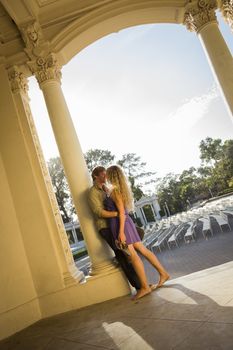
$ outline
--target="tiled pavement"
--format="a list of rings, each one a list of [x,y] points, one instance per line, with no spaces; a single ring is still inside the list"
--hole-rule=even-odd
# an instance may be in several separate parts
[[[129,296],[112,300],[42,320],[0,343],[0,350],[96,350],[100,349],[147,350],[155,349],[194,350],[198,349],[211,350],[233,350],[233,232],[216,233],[219,227],[215,226],[215,236],[206,241],[201,237],[199,232],[197,241],[169,251],[165,250],[157,255],[171,273],[173,279],[162,288],[136,302],[131,301]],[[146,269],[150,279],[155,280],[156,276],[147,265]],[[185,277],[173,278],[185,274]],[[199,270],[203,271],[191,273]]]
[[[209,233],[206,241],[202,234],[202,225],[199,221],[196,232],[196,241],[185,244],[183,239],[179,241],[179,247],[173,247],[170,251],[166,245],[162,249],[162,253],[156,252],[158,258],[170,273],[171,278],[175,278],[208,268],[222,264],[233,260],[233,215],[229,215],[229,222],[232,229],[231,232],[228,226],[223,226],[223,234],[220,229],[220,228],[215,220],[211,218],[211,223],[214,234],[213,238]],[[157,282],[157,274],[148,262],[144,260],[145,267],[149,281],[152,282]]]
[[[163,288],[136,302],[131,301],[129,296],[119,298],[95,305],[42,320],[4,341],[0,343],[0,350],[101,350],[108,349],[139,350],[150,350],[155,349],[172,350],[233,350],[233,261],[218,266],[169,281]]]

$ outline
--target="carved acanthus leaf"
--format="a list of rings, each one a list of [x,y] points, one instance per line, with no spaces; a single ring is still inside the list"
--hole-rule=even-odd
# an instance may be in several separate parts
[[[208,23],[216,20],[215,10],[217,6],[216,0],[201,0],[197,1],[189,1],[187,4],[185,9],[184,22],[188,30],[197,32],[201,30],[202,27]]]
[[[21,72],[17,66],[13,66],[9,68],[8,69],[8,75],[11,86],[11,89],[13,93],[20,92],[24,92],[22,93],[27,94],[28,88],[28,83],[27,79],[23,73]]]
[[[226,21],[227,22],[228,22],[232,29],[233,31],[233,0],[222,0],[221,5],[221,11]]]
[[[40,57],[33,61],[28,62],[28,64],[32,72],[36,77],[38,82],[40,85],[49,80],[55,80],[59,82],[60,82],[61,78],[61,68],[59,64],[55,54],[51,53],[46,57]]]

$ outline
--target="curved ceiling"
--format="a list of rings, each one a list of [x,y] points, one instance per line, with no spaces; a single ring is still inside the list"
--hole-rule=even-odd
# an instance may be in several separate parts
[[[65,64],[82,49],[101,37],[131,26],[149,23],[183,23],[184,6],[187,0],[16,0],[0,0],[0,54],[6,61],[8,65],[15,64],[24,64],[28,59],[24,49],[24,44],[20,34],[19,28],[27,23],[37,21],[41,28],[45,40],[49,42],[51,51],[57,53],[61,64]]]

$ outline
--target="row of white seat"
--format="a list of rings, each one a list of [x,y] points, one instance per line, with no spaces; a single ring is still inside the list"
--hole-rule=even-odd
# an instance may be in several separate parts
[[[169,227],[163,227],[159,230],[155,230],[145,237],[144,242],[152,251],[159,249],[160,252],[162,247],[165,242],[170,250],[173,244],[179,246],[178,242],[182,236],[185,242],[194,241],[196,236],[195,229],[199,219],[203,224],[202,233],[204,238],[206,238],[209,231],[212,236],[214,233],[211,224],[211,217],[215,219],[220,227],[221,231],[223,232],[222,226],[226,225],[231,231],[231,227],[228,220],[228,214],[233,215],[233,207],[232,210],[221,211],[217,213],[211,213],[207,215],[198,217],[193,220],[188,221],[181,223],[175,224],[171,222]]]

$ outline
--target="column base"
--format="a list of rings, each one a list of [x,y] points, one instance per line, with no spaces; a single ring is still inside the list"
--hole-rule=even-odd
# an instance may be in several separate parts
[[[65,286],[71,286],[75,284],[80,282],[85,281],[85,276],[83,272],[79,270],[78,269],[76,266],[72,266],[74,267],[70,268],[70,271],[63,274],[63,278]]]
[[[12,309],[7,312],[0,313],[0,325],[1,329],[0,336],[0,340],[12,335],[12,334],[25,328],[41,319],[84,307],[98,303],[104,302],[108,300],[130,294],[130,288],[120,269],[115,268],[113,272],[91,277],[88,278],[86,282],[73,284],[62,289],[44,295],[29,301]]]
[[[91,266],[91,271],[90,269],[89,275],[92,276],[100,275],[112,272],[118,268],[117,264],[114,261],[114,259],[110,261],[106,261],[99,264],[95,264]]]
[[[63,313],[71,310],[75,310],[90,305],[103,302],[115,298],[130,294],[130,287],[121,270],[116,267],[112,272],[88,277],[85,282],[76,284],[50,294],[42,296],[39,299],[42,317],[43,318],[52,316],[56,314]]]

